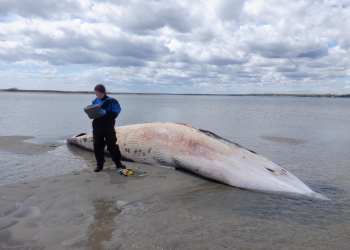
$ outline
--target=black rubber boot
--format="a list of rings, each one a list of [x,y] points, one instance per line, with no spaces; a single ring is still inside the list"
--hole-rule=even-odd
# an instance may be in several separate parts
[[[103,170],[103,166],[97,166],[94,170],[94,172],[99,172]]]
[[[126,168],[123,164],[119,163],[121,164],[116,165],[116,168],[117,170],[122,169],[126,169]]]

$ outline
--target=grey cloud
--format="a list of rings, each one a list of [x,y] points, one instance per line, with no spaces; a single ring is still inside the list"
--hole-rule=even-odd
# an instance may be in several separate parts
[[[168,49],[162,44],[155,39],[151,38],[135,37],[130,37],[125,34],[121,34],[114,37],[110,37],[97,33],[84,33],[66,27],[57,30],[61,32],[61,36],[56,37],[51,34],[43,33],[39,31],[29,30],[25,32],[30,39],[28,46],[34,51],[31,55],[22,52],[23,59],[27,59],[34,55],[36,59],[45,60],[53,64],[59,65],[70,64],[89,64],[127,66],[141,66],[145,65],[147,61],[155,60],[164,54],[168,53]],[[34,52],[41,50],[41,53]]]
[[[163,1],[155,1],[135,2],[131,1],[131,3],[127,5],[122,6],[123,14],[116,19],[118,24],[122,27],[136,32],[142,33],[150,31],[159,29],[163,27],[167,26],[179,32],[190,32],[193,24],[193,20],[191,19],[191,15],[187,8],[185,8],[173,2]]]
[[[328,47],[320,47],[322,48],[317,48],[312,50],[301,52],[301,53],[296,56],[298,57],[303,57],[313,59],[325,56],[328,54]]]
[[[283,75],[287,77],[287,78],[294,79],[302,79],[306,78],[315,77],[315,74],[314,74],[310,72],[300,71],[292,71],[290,72],[283,72]]]
[[[49,33],[43,33],[42,31],[38,30],[29,29],[23,32],[25,34],[30,38],[30,42],[33,48],[44,48],[42,49],[50,48],[55,49],[53,48],[62,49],[77,48],[81,47],[82,48],[86,48],[90,47],[91,41],[95,39],[93,36],[89,36],[81,33],[77,30],[74,30],[68,27],[63,27],[56,30],[52,29],[53,32],[59,32],[63,35],[59,36],[55,36]]]
[[[222,1],[218,1],[216,5],[216,11],[219,17],[223,20],[237,20],[241,14],[241,13],[245,0],[220,0]]]
[[[249,43],[248,44],[249,50],[254,53],[256,53],[264,57],[269,58],[287,58],[291,56],[291,48],[289,45],[282,42],[274,42],[266,43],[262,41],[253,41]]]
[[[45,0],[2,0],[0,3],[0,14],[3,15],[15,14],[25,17],[39,17],[48,19],[55,18],[72,17],[85,18],[86,11],[94,11],[93,7],[97,4],[102,3],[108,3],[120,9],[122,12],[122,16],[110,16],[111,21],[116,21],[116,25],[126,29],[141,33],[159,29],[165,26],[167,26],[179,32],[188,32],[191,30],[193,22],[190,17],[191,15],[187,8],[179,5],[175,2],[161,1],[149,0],[151,1],[91,1],[83,6],[80,1],[60,0],[61,1]]]
[[[206,60],[206,64],[207,63],[219,66],[229,65],[236,64],[242,64],[248,61],[244,58],[245,59],[237,58],[233,58],[221,56],[217,56],[213,55],[209,60]]]
[[[161,56],[163,56],[169,52],[167,48],[162,44],[154,40],[150,41],[131,41],[125,38],[119,38],[115,39],[109,39],[104,42],[101,50],[113,56],[125,56],[130,57],[147,60],[153,60]]]
[[[57,1],[47,0],[0,0],[0,15],[16,14],[25,17],[33,17],[37,16],[41,17],[48,18],[62,14],[69,13],[77,13],[81,10],[81,6],[78,1],[61,0]]]
[[[269,58],[299,58],[297,57],[304,58],[314,59],[325,56],[328,54],[328,46],[323,46],[308,44],[308,40],[301,46],[297,44],[293,44],[289,42],[280,41],[276,42],[253,41],[248,43],[249,49],[251,52],[256,53],[264,57]]]
[[[198,54],[199,55],[195,54],[190,50],[192,49],[184,50],[186,49],[181,49],[181,50],[174,52],[168,56],[166,57],[166,61],[171,62],[178,62],[190,64],[195,65],[212,65],[217,66],[236,65],[240,65],[245,63],[249,61],[247,56],[238,56],[222,54],[214,53],[210,53],[207,51],[205,51],[207,55],[204,57],[202,57]]]
[[[128,67],[132,66],[135,67],[140,67],[145,65],[145,62],[139,59],[131,57],[126,56],[112,57],[106,54],[101,53],[97,52],[89,51],[82,49],[71,49],[69,50],[59,50],[49,51],[42,55],[36,55],[42,60],[47,61],[55,65],[78,64],[85,64],[105,66],[109,66]]]
[[[287,73],[292,73],[297,71],[298,69],[299,68],[295,65],[291,64],[287,65],[284,65],[278,66],[274,69],[278,72]]]
[[[109,58],[103,58],[103,55],[99,54],[92,51],[88,51],[84,49],[80,48],[81,49],[74,48],[76,49],[72,49],[66,48],[68,49],[62,49],[48,50],[43,53],[38,53],[35,55],[38,59],[50,62],[50,63],[55,65],[76,64],[98,64],[102,62],[107,62]]]

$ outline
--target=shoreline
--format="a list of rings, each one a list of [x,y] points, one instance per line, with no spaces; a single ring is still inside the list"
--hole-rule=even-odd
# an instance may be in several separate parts
[[[273,97],[315,97],[338,98],[349,98],[350,94],[330,94],[332,93],[324,94],[310,94],[276,93],[256,93],[234,94],[220,94],[202,93],[204,94],[198,93],[169,93],[147,92],[109,92],[110,94],[117,95],[163,95],[167,96],[168,95],[191,96],[238,96],[238,97],[242,96]],[[94,94],[94,91],[75,91],[53,90],[27,90],[11,88],[9,89],[0,89],[0,92],[13,93],[44,93],[65,94]]]

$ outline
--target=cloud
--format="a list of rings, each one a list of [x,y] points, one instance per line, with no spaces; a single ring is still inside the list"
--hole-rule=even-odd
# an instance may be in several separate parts
[[[14,22],[2,25],[4,32],[0,32],[2,36],[15,37],[14,41],[4,41],[0,45],[3,49],[3,53],[0,53],[0,58],[7,61],[16,61],[34,59],[60,65],[69,64],[86,64],[127,66],[144,65],[147,61],[156,60],[161,54],[165,55],[168,51],[167,47],[154,37],[149,37],[137,36],[123,32],[119,29],[107,24],[103,25],[94,23],[85,23],[81,21],[50,21],[36,20],[25,22]],[[20,42],[19,38],[23,38]]]
[[[244,0],[216,0],[218,1],[213,1],[216,14],[221,20],[230,21],[239,19],[245,2]]]
[[[120,6],[120,10],[118,15],[111,19],[118,23],[123,28],[132,31],[142,33],[163,28],[164,27],[168,27],[178,32],[190,32],[194,21],[189,10],[186,6],[178,4],[175,2],[155,1],[131,1],[127,4]]]
[[[58,17],[67,13],[72,13],[80,11],[83,9],[84,5],[83,6],[84,1],[80,0],[75,1],[73,0],[62,0],[58,1],[46,0],[39,0],[41,1],[36,0],[32,1],[33,0],[2,0],[0,3],[0,15],[16,14],[25,17],[38,17],[47,18]]]
[[[38,87],[38,81],[42,88],[60,88],[82,89],[91,87],[89,81],[100,81],[109,83],[111,88],[134,91],[164,91],[169,90],[177,92],[216,92],[273,91],[285,92],[300,89],[316,92],[334,88],[334,92],[346,91],[349,85],[350,73],[350,3],[345,0],[324,1],[320,0],[210,0],[206,1],[124,0],[64,0],[60,1],[44,0],[1,0],[0,5],[0,74],[7,83],[0,83],[0,87],[10,87],[14,86],[26,88]],[[30,75],[24,68],[31,68]],[[49,76],[45,72],[44,68],[48,68]],[[72,83],[68,86],[64,82],[68,81]]]

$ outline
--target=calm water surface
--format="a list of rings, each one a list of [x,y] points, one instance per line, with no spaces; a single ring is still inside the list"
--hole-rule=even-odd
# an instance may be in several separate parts
[[[165,96],[121,95],[116,97],[120,102],[123,109],[118,121],[118,125],[147,122],[162,121],[181,122],[212,131],[256,151],[288,169],[315,190],[324,194],[330,198],[331,202],[321,202],[241,191],[218,196],[213,194],[206,194],[198,201],[198,206],[209,199],[214,202],[205,205],[210,206],[221,216],[229,216],[234,213],[246,218],[255,218],[260,222],[252,227],[242,228],[242,237],[248,240],[255,240],[258,247],[260,238],[249,233],[257,228],[271,237],[271,248],[276,240],[280,242],[284,240],[290,244],[294,241],[304,242],[313,241],[311,249],[326,248],[325,242],[344,250],[350,243],[350,132],[350,99],[332,98],[264,97],[185,96]],[[26,181],[41,176],[52,176],[83,168],[84,164],[80,158],[70,152],[64,144],[64,139],[77,133],[91,131],[90,122],[81,109],[90,102],[94,96],[73,94],[0,93],[0,141],[8,140],[0,146],[0,185],[21,181]],[[48,149],[28,152],[22,144],[23,137],[26,141],[42,145]],[[272,228],[278,228],[279,235],[273,235],[268,231]]]

